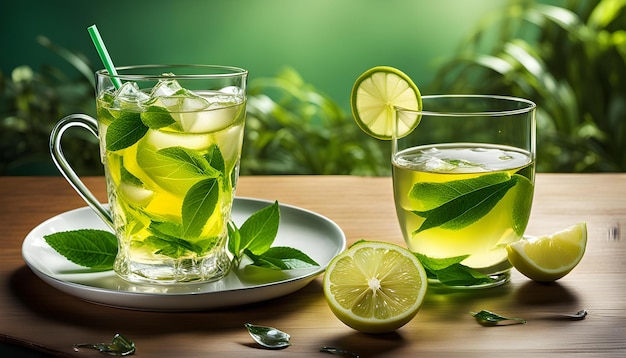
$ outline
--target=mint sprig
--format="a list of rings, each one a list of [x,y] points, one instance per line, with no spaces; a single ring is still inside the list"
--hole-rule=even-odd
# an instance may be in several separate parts
[[[238,228],[235,223],[229,222],[229,237],[228,248],[234,257],[234,263],[233,267],[239,267],[244,257],[248,257],[252,261],[251,265],[278,270],[284,270],[319,266],[319,264],[302,252],[294,248],[284,247],[271,247],[277,235],[280,219],[279,203],[276,201],[271,205],[266,207],[258,211],[251,216]]]
[[[229,238],[228,249],[234,257],[234,263],[231,267],[238,268],[244,257],[248,257],[251,261],[250,265],[277,270],[286,270],[319,266],[319,264],[304,253],[297,249],[283,246],[271,247],[277,235],[280,219],[279,205],[277,201],[270,205],[256,212],[243,223],[240,230],[232,221],[228,225]],[[116,237],[109,231],[90,229],[80,229],[55,233],[44,236],[45,241],[56,251],[70,261],[82,266],[97,270],[111,270],[118,250]],[[160,234],[146,239],[163,249],[160,253],[174,257],[185,251],[202,252],[204,249],[172,235],[180,232],[180,228],[175,225],[166,223],[151,223],[152,230]],[[196,205],[201,210],[202,204]]]

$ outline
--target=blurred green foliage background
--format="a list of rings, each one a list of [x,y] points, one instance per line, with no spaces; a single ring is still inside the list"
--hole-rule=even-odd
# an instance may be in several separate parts
[[[495,93],[522,96],[538,102],[538,167],[540,171],[626,171],[626,126],[626,0],[438,0],[313,0],[197,0],[134,2],[114,0],[95,3],[74,0],[48,1],[25,0],[0,3],[0,154],[0,175],[56,174],[48,154],[48,134],[55,121],[75,111],[94,115],[93,71],[102,67],[85,29],[96,23],[117,66],[147,63],[207,63],[239,66],[250,70],[248,116],[241,174],[330,174],[389,175],[389,144],[365,136],[353,122],[349,110],[349,94],[353,82],[365,69],[382,64],[397,67],[412,77],[423,93]],[[86,134],[76,130],[64,142],[65,153],[81,175],[101,174],[97,145]]]

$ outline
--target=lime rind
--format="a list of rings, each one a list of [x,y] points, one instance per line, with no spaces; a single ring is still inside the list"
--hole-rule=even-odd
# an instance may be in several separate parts
[[[351,107],[353,116],[357,124],[364,132],[373,137],[383,140],[388,140],[394,138],[394,129],[396,121],[396,108],[401,108],[416,111],[422,110],[421,95],[418,88],[406,74],[396,68],[385,66],[377,66],[368,70],[357,78],[351,92]],[[412,132],[419,123],[421,117],[413,112],[401,112],[402,116],[397,122],[399,126],[396,131],[395,137],[403,137]]]

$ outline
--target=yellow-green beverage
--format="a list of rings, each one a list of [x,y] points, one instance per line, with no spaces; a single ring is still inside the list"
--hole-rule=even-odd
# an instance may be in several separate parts
[[[174,81],[164,81],[159,85],[167,90],[152,89],[152,93],[139,92],[133,83],[126,83],[131,94],[124,97],[118,95],[124,88],[114,93],[104,91],[97,100],[98,125],[112,216],[120,250],[114,268],[118,274],[130,280],[148,279],[156,282],[204,281],[221,277],[228,271],[230,260],[224,248],[238,170],[243,137],[245,110],[245,98],[229,92],[190,91],[182,88]]]
[[[138,65],[96,71],[96,99],[97,119],[83,114],[71,114],[60,120],[51,131],[50,140],[52,159],[61,173],[100,219],[112,229],[117,239],[118,247],[113,268],[117,275],[130,282],[154,284],[198,283],[219,280],[230,271],[231,257],[226,246],[234,194],[239,172],[245,117],[247,71],[238,67],[209,65]],[[105,172],[108,206],[103,205],[84,184],[63,155],[61,143],[63,132],[72,127],[80,127],[97,137]]]
[[[411,147],[395,153],[392,159],[395,203],[400,225],[407,244],[411,250],[433,258],[447,258],[470,255],[461,263],[490,275],[496,275],[509,269],[505,245],[521,238],[528,223],[533,195],[534,162],[530,153],[514,147],[484,144],[452,143]]]

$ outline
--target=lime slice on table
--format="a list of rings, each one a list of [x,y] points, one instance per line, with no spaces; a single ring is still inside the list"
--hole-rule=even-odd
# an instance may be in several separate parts
[[[586,248],[587,238],[587,230],[586,223],[582,222],[552,234],[535,238],[523,239],[511,244],[507,245],[508,259],[515,268],[523,274],[533,280],[540,282],[551,282],[559,279],[567,274],[579,263],[583,256]]]
[[[323,288],[328,305],[337,318],[350,327],[365,333],[380,333],[391,332],[405,325],[416,315],[422,304],[427,288],[427,278],[425,270],[414,254],[402,247],[391,243],[366,241],[362,241],[353,245],[347,250],[336,256],[328,265],[323,280]]]
[[[418,88],[408,76],[399,70],[388,66],[377,66],[368,70],[358,77],[353,86],[351,94],[351,105],[353,116],[356,122],[363,131],[373,137],[384,140],[390,140],[393,136],[395,116],[395,107],[399,107],[412,110],[422,110],[421,95]],[[419,123],[421,117],[414,114],[406,114],[398,122],[398,137],[402,137],[412,132]]]

